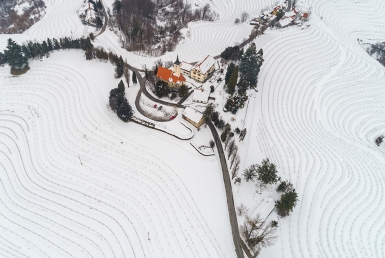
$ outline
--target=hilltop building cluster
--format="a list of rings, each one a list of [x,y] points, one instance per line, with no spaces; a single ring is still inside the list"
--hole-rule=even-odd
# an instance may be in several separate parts
[[[275,22],[275,26],[282,28],[292,25],[299,25],[308,20],[309,14],[310,13],[297,11],[294,4],[290,11],[285,11],[287,7],[284,5],[278,5],[274,6],[272,10],[266,10],[261,13],[258,17],[253,19],[250,24],[258,27],[264,25],[266,25],[275,20],[279,20]]]

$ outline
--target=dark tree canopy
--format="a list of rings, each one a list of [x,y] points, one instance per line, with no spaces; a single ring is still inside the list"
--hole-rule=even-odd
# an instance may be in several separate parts
[[[22,53],[22,49],[21,46],[14,41],[10,38],[9,37],[6,50],[4,52],[5,58],[10,66],[13,68],[20,69],[27,65],[28,65],[28,60],[26,56]]]
[[[298,196],[294,189],[286,193],[282,194],[281,199],[277,201],[276,202],[275,206],[277,210],[278,215],[279,215],[282,217],[288,216],[290,212],[292,212],[298,201]]]
[[[239,67],[239,70],[241,74],[241,78],[242,86],[244,91],[248,89],[249,88],[255,88],[257,85],[259,72],[264,60],[263,57],[263,51],[261,48],[257,54],[256,50],[256,46],[253,42],[247,50],[246,50],[241,59]]]

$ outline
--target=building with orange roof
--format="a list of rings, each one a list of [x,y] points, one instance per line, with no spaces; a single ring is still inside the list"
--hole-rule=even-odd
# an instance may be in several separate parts
[[[174,63],[173,68],[173,70],[165,68],[166,67],[159,66],[156,75],[158,79],[168,83],[168,86],[174,88],[180,88],[186,80],[184,76],[181,73],[181,67],[180,69],[181,61],[180,63],[178,56],[177,59]]]

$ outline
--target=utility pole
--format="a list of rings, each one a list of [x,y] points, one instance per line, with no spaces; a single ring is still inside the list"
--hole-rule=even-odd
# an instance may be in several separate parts
[[[80,160],[80,155],[78,155],[78,157],[80,161],[81,165],[83,165],[81,159]]]

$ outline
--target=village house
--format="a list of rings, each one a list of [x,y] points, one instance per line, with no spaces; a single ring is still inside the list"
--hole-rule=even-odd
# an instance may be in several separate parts
[[[189,107],[186,107],[181,117],[193,125],[197,128],[198,128],[203,124],[205,120],[203,114],[198,111],[193,109]]]
[[[191,76],[191,72],[193,65],[189,63],[182,61],[181,66],[180,66],[182,74],[189,77]]]
[[[194,65],[191,70],[190,77],[200,82],[204,82],[206,80],[210,73],[212,73],[215,69],[215,59],[211,56],[209,55],[201,61]]]
[[[203,88],[199,89],[194,89],[192,100],[194,102],[196,102],[206,104],[208,103],[208,100],[210,95],[210,91]]]
[[[158,67],[158,70],[156,75],[158,79],[167,83],[169,87],[179,89],[183,84],[186,80],[184,76],[181,73],[181,62],[180,62],[178,57],[176,58],[178,59],[174,62],[172,70],[161,66]]]

